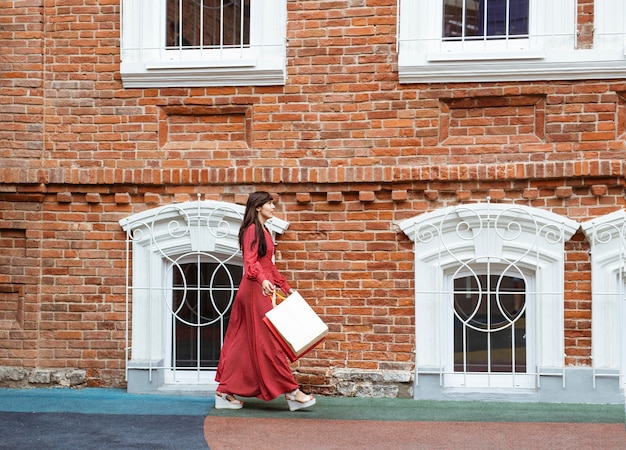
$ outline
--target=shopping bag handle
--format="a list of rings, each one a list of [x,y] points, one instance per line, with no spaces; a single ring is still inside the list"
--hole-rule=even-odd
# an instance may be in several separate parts
[[[272,296],[272,301],[273,307],[276,307],[277,303],[276,301],[276,297],[280,298],[282,301],[286,300],[287,297],[284,296],[279,293],[275,290],[274,289]]]

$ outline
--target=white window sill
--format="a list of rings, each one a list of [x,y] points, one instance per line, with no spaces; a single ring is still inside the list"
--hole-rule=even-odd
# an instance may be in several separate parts
[[[256,66],[256,60],[227,60],[205,61],[182,61],[178,60],[174,61],[158,61],[146,63],[145,66],[146,70],[183,69],[199,69],[216,68],[239,67],[252,67]]]
[[[284,85],[286,81],[286,70],[284,64],[274,65],[256,65],[249,62],[234,64],[224,61],[220,64],[210,64],[206,62],[190,63],[183,63],[179,62],[133,63],[121,64],[121,74],[124,88],[194,87],[215,86],[257,86]]]
[[[544,57],[539,57],[539,53],[519,52],[507,58],[496,58],[494,53],[481,55],[471,54],[451,54],[446,57],[442,54],[429,55],[416,53],[410,54],[400,52],[398,65],[399,79],[401,84],[416,83],[477,82],[557,80],[600,79],[623,79],[626,73],[626,59],[623,54],[623,49],[609,51],[585,50],[547,52]]]

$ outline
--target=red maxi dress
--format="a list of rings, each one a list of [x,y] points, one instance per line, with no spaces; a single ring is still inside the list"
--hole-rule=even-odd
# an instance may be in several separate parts
[[[263,295],[262,284],[266,279],[287,293],[290,289],[285,277],[278,272],[273,262],[274,246],[270,233],[264,228],[267,249],[266,256],[258,258],[258,242],[251,249],[251,244],[255,236],[255,225],[250,225],[244,233],[243,244],[244,273],[233,305],[229,322],[224,341],[216,374],[216,380],[220,383],[217,390],[222,393],[235,394],[245,397],[255,397],[267,401],[271,400],[286,392],[291,392],[299,387],[291,371],[286,354],[267,326],[262,320],[266,312],[272,309],[271,297]]]

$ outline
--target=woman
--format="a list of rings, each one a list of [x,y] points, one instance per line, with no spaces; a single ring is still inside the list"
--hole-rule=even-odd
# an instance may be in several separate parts
[[[216,375],[216,379],[219,383],[215,396],[215,408],[220,409],[240,409],[244,404],[234,396],[255,397],[268,401],[284,393],[291,411],[309,407],[315,404],[315,398],[301,392],[290,369],[286,354],[263,320],[265,313],[273,307],[271,297],[277,287],[287,294],[294,293],[286,280],[277,270],[273,262],[274,245],[270,234],[265,227],[266,221],[272,217],[275,206],[271,195],[266,192],[256,192],[249,195],[239,235],[239,244],[243,254],[244,272],[233,306],[228,327],[223,345]]]

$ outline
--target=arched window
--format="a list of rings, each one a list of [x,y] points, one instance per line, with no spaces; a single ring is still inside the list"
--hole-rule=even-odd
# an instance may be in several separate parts
[[[160,207],[133,215],[119,222],[127,234],[127,252],[132,261],[127,263],[126,300],[127,323],[127,372],[128,392],[147,392],[159,389],[178,389],[182,385],[202,385],[215,388],[214,376],[233,301],[243,273],[243,264],[238,244],[238,233],[245,208],[240,205],[208,201],[198,201]],[[289,224],[275,217],[266,223],[272,234],[284,232]]]
[[[401,222],[399,227],[414,241],[415,265],[416,384],[420,384],[420,376],[438,376],[441,388],[536,388],[540,382],[539,376],[559,374],[564,365],[563,302],[563,284],[564,243],[578,230],[578,223],[549,212],[523,206],[484,203],[451,207],[418,216]]]

